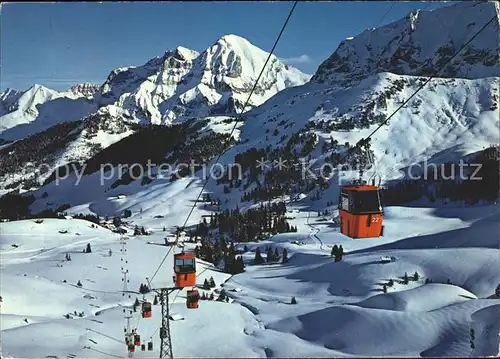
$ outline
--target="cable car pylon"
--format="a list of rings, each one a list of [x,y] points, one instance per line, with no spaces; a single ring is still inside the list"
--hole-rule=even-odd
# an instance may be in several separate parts
[[[184,245],[185,232],[179,228],[176,230],[176,240],[172,248],[174,251],[174,274],[173,278],[174,286],[170,287],[153,288],[148,278],[146,278],[150,290],[157,293],[161,307],[161,324],[159,332],[160,340],[160,359],[173,359],[172,342],[170,328],[170,306],[169,295],[175,291],[184,289],[186,287],[196,287],[196,260],[193,252],[184,250]],[[198,308],[198,304],[199,296],[196,289],[192,289],[192,295],[187,297],[186,301],[186,305],[190,308],[194,309]],[[182,244],[180,253],[175,254],[175,248],[178,244]]]
[[[121,257],[122,267],[121,265],[123,287],[122,291],[122,295],[124,298],[127,292],[128,299],[132,299],[129,291],[128,293],[128,284],[129,282],[127,265],[128,263],[125,256],[127,251],[125,238],[122,233],[120,237],[121,249]],[[123,311],[126,322],[126,327],[124,328],[124,332],[125,342],[127,347],[128,353],[128,358],[133,358],[135,347],[133,339],[133,334],[131,330],[130,320],[132,319],[132,310],[124,307]]]

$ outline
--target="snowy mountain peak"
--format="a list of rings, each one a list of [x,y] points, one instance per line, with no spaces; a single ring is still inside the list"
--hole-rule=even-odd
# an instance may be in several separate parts
[[[241,37],[234,35],[224,35],[202,53],[179,46],[174,51],[166,51],[162,57],[155,57],[142,66],[122,68],[112,71],[102,87],[99,99],[102,106],[118,106],[127,117],[143,122],[168,124],[177,119],[231,113],[241,109],[253,85],[267,58],[268,54]],[[278,92],[288,87],[304,84],[311,77],[282,63],[274,55],[252,97],[248,109],[260,104]]]
[[[461,2],[454,5],[429,11],[418,10],[410,13],[402,19],[379,28],[367,30],[356,36],[342,41],[335,52],[321,64],[311,81],[319,83],[328,83],[342,86],[351,85],[360,81],[370,75],[383,72],[389,72],[401,75],[426,76],[433,74],[441,67],[496,14],[496,19],[478,36],[440,73],[438,77],[477,79],[499,75],[498,61],[499,5],[494,2]]]
[[[178,46],[175,51],[178,56],[183,58],[183,59],[192,61],[192,60],[196,59],[199,55],[199,53],[197,51],[193,50],[180,46]]]

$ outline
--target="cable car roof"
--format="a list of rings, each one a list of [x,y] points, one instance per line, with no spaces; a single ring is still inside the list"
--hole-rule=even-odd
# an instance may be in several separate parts
[[[182,253],[174,254],[174,257],[180,259],[194,259],[195,257],[194,253],[192,252],[184,252]]]
[[[379,186],[367,185],[354,185],[350,186],[344,186],[341,188],[343,192],[344,191],[375,191],[380,190],[380,187]]]

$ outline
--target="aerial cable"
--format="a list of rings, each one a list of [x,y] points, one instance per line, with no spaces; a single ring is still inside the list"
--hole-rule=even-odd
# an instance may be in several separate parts
[[[84,347],[84,349],[87,349],[92,350],[99,353],[106,355],[110,357],[113,357],[122,359],[122,356],[120,356],[108,353],[95,349],[91,347]]]
[[[382,123],[365,138],[363,138],[353,147],[348,150],[344,160],[351,154],[353,150],[362,145],[368,142],[369,139],[381,128],[388,123],[390,119],[406,105],[411,99],[442,71],[445,67],[449,65],[454,58],[461,52],[489,25],[498,17],[495,15],[480,29],[467,41],[461,46],[459,50],[455,52],[453,56],[452,56],[427,79],[423,84],[418,87],[416,91],[401,104],[397,109],[393,111],[391,115],[386,118]]]
[[[282,27],[270,52],[257,78],[247,99],[240,112],[239,117],[241,117],[245,110],[248,105],[252,95],[256,88],[260,79],[263,74],[266,67],[273,54],[276,47],[297,5],[298,1],[295,1]],[[196,199],[193,204],[183,225],[181,229],[185,228],[208,182],[210,178],[208,175]],[[166,255],[163,259],[151,278],[149,282],[152,282],[158,272],[168,256],[172,248],[170,248]],[[228,137],[231,138],[237,126],[239,121],[235,121],[235,123]],[[229,148],[220,153],[215,160],[215,164],[221,157]],[[177,237],[176,241],[174,245],[176,246],[178,237]]]

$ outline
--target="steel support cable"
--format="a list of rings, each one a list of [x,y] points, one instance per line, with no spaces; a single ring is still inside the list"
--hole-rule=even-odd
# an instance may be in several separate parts
[[[263,74],[266,67],[269,61],[273,55],[275,49],[280,40],[283,33],[297,5],[298,1],[295,1],[292,7],[289,12],[287,17],[281,29],[269,54],[257,78],[247,99],[240,112],[239,117],[241,117],[245,110],[248,105],[252,95],[256,88],[260,79]],[[184,223],[181,228],[185,228],[208,182],[210,178],[208,175],[197,197],[192,206]],[[154,273],[150,280],[152,282],[171,251],[172,247],[167,253]],[[238,124],[238,121],[236,121],[228,137],[231,138]],[[215,164],[220,159],[222,155],[226,153],[229,148],[220,153],[215,160]]]
[[[463,44],[457,52],[452,56],[436,71],[430,76],[427,79],[423,84],[418,87],[416,91],[401,104],[397,109],[392,112],[390,116],[386,119],[375,129],[365,138],[362,138],[356,145],[352,147],[348,150],[344,160],[359,146],[365,143],[381,128],[387,124],[392,117],[397,113],[421,90],[433,79],[447,66],[448,66],[455,57],[461,52],[489,25],[498,17],[495,15],[479,30],[467,41]]]

